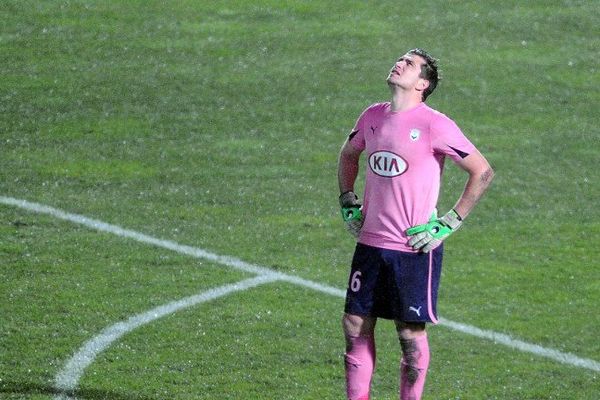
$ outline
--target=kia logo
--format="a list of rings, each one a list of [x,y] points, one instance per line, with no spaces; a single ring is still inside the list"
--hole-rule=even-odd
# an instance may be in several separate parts
[[[408,166],[406,162],[399,156],[391,152],[385,151],[379,151],[372,153],[369,157],[369,165],[372,171],[376,174],[383,177],[392,177],[399,176],[407,170]]]

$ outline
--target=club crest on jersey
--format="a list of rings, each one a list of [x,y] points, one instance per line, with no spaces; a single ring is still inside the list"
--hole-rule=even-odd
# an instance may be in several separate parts
[[[416,129],[411,129],[409,134],[412,141],[417,141],[419,138],[421,133],[420,130],[415,128]]]
[[[395,177],[400,175],[407,170],[408,166],[405,160],[398,155],[388,151],[378,151],[373,153],[369,157],[369,165],[372,171],[377,175],[384,177]]]

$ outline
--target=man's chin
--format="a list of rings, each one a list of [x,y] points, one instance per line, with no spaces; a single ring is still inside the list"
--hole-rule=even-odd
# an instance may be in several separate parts
[[[389,87],[397,87],[400,86],[396,83],[394,83],[394,82],[391,78],[387,78],[389,79],[386,79],[386,81]]]

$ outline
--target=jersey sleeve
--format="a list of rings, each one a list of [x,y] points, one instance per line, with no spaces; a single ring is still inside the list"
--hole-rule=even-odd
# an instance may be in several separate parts
[[[475,147],[463,133],[454,121],[441,113],[432,122],[431,128],[432,136],[432,147],[435,153],[444,155],[450,157],[455,163],[465,158],[472,153],[476,151]]]
[[[356,149],[361,151],[365,149],[366,145],[365,138],[365,126],[367,126],[366,122],[374,106],[371,106],[364,110],[357,120],[354,127],[348,137],[348,140],[352,146]]]

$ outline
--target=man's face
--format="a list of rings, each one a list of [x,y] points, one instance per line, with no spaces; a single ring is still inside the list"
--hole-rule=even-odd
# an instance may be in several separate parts
[[[422,86],[428,84],[427,80],[420,78],[421,70],[421,66],[427,62],[420,56],[407,53],[397,60],[392,67],[387,78],[388,84],[400,87],[404,89],[410,89],[415,88],[423,90]]]

